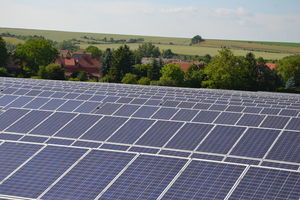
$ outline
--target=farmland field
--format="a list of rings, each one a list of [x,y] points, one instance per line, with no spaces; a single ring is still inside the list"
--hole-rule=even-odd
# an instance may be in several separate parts
[[[80,47],[85,48],[90,45],[89,43],[94,41],[88,38],[96,39],[99,44],[92,44],[102,49],[110,48],[117,49],[121,44],[116,44],[107,42],[98,42],[102,39],[107,38],[109,41],[111,37],[115,40],[126,40],[143,38],[144,42],[152,42],[162,50],[165,49],[170,49],[175,53],[185,55],[197,55],[202,56],[208,54],[213,56],[217,54],[221,47],[225,47],[229,48],[233,51],[235,55],[244,55],[249,52],[254,53],[258,57],[275,60],[283,58],[283,57],[295,54],[300,54],[300,43],[267,42],[251,41],[220,40],[207,39],[206,41],[196,45],[190,46],[190,38],[157,37],[151,36],[126,35],[94,33],[72,32],[59,31],[41,30],[21,29],[5,28],[0,28],[0,33],[9,33],[17,35],[41,35],[48,39],[54,40],[58,42],[65,40],[75,39],[80,40]],[[25,41],[9,37],[4,37],[5,40],[14,44],[21,43]],[[137,49],[141,43],[129,43],[128,45],[133,49]]]

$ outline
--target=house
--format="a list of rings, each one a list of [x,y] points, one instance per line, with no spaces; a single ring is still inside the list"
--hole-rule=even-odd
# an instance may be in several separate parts
[[[268,67],[270,67],[268,68],[272,70],[276,68],[276,64],[274,63],[267,63],[265,65]]]
[[[65,68],[64,69],[66,78],[67,77],[71,77],[72,75],[73,74],[77,72],[82,71],[86,72],[89,78],[97,78],[97,79],[102,77],[100,70],[101,66],[99,58],[94,57],[89,53],[79,52],[75,52],[63,50],[62,49],[59,53],[60,57],[55,60],[55,63],[60,65]]]

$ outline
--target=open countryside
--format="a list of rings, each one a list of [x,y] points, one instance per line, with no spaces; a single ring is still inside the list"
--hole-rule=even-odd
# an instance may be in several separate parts
[[[125,42],[131,49],[136,50],[141,43],[146,42],[151,42],[161,49],[171,49],[174,53],[183,55],[196,56],[194,55],[203,56],[207,54],[213,56],[217,55],[220,48],[225,47],[229,48],[233,51],[235,55],[242,56],[246,55],[248,52],[252,52],[257,57],[262,57],[269,60],[278,60],[290,55],[296,54],[300,54],[300,43],[283,43],[240,41],[216,40],[203,38],[206,40],[198,45],[190,45],[190,38],[155,37],[151,36],[122,35],[114,34],[88,33],[42,30],[22,29],[0,28],[0,34],[10,33],[16,35],[31,36],[36,35],[45,37],[45,38],[59,42],[75,39],[77,44],[84,49],[91,45],[96,46],[101,49],[111,48],[115,49],[119,47]],[[8,42],[15,44],[23,43],[25,41],[12,37],[2,37]],[[109,41],[112,37],[115,40],[122,40],[127,41],[122,43],[112,43]],[[143,39],[142,42],[129,43],[129,39]],[[101,41],[105,38],[107,38],[107,42]]]

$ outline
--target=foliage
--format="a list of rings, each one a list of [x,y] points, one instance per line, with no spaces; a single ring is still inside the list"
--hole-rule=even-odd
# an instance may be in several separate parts
[[[10,75],[6,68],[0,67],[0,76],[3,77],[10,77],[11,75],[11,73]]]
[[[203,41],[204,41],[200,35],[198,35],[194,36],[191,40],[191,44],[197,44]]]
[[[81,81],[87,81],[88,80],[88,76],[87,72],[83,71],[79,71],[76,78]]]
[[[8,51],[6,46],[6,42],[1,38],[3,37],[0,37],[0,66],[6,66],[6,63],[9,56]]]
[[[108,74],[107,75],[100,79],[99,82],[105,82],[110,83],[114,82],[114,77]]]
[[[57,49],[54,48],[50,42],[44,39],[43,39],[37,38],[39,39],[30,39],[26,41],[23,45],[18,45],[16,51],[15,51],[17,58],[21,59],[21,60],[26,62],[28,67],[34,72],[38,72],[38,66],[45,66],[49,64],[54,61],[55,57],[56,59],[58,55]]]
[[[136,84],[137,82],[137,75],[130,73],[126,73],[128,74],[125,74],[121,81],[123,84]]]
[[[276,71],[277,69],[278,73],[282,78],[285,83],[291,78],[294,77],[294,79],[296,86],[299,86],[300,84],[300,55],[297,55],[293,56],[287,57],[279,61],[279,62],[276,66]]]
[[[14,52],[16,48],[16,44],[15,46],[14,44],[10,42],[6,42],[6,47],[9,53],[10,52]]]
[[[47,67],[41,66],[39,68],[38,74],[41,78],[45,79],[58,80],[65,80],[64,71],[63,67],[57,64],[50,64],[46,66]]]
[[[184,80],[184,73],[178,65],[174,64],[167,64],[161,69],[161,73],[162,75],[159,80],[160,84],[160,85],[171,86],[178,86],[182,85],[182,84]]]
[[[292,77],[289,79],[288,80],[285,85],[285,89],[290,89],[295,88],[296,85],[294,77]]]
[[[148,75],[150,72],[152,68],[152,66],[149,62],[149,64],[138,64],[133,66],[133,73],[137,75],[139,76],[137,77],[148,77],[149,79]]]
[[[58,43],[57,47],[58,47],[59,50],[63,50],[76,51],[79,49],[80,49],[80,47],[70,40],[63,40],[62,42]]]
[[[113,57],[112,52],[110,48],[107,48],[102,55],[101,59],[100,59],[102,63],[102,72],[103,76],[106,76],[108,73],[112,63]]]
[[[144,43],[140,45],[139,46],[137,50],[137,54],[141,56],[142,57],[151,57],[156,58],[160,56],[161,54],[159,48],[154,45],[151,43]]]
[[[94,46],[90,45],[92,46],[88,46],[86,49],[86,52],[91,53],[92,53],[92,56],[95,57],[100,58],[102,54],[102,52],[98,47]]]
[[[176,54],[173,53],[171,49],[166,49],[168,50],[163,50],[162,53],[162,57],[165,58],[169,58],[167,59],[173,58]]]
[[[114,82],[120,82],[120,81],[125,74],[130,73],[131,73],[132,67],[134,64],[134,55],[127,45],[125,45],[118,48],[118,49],[113,52],[113,59],[111,67],[109,71],[109,73],[113,78]]]
[[[245,72],[242,66],[242,59],[233,55],[233,54],[230,50],[226,49],[223,49],[219,51],[219,55],[215,56],[211,61],[206,67],[204,71],[204,72],[206,76],[206,80],[202,82],[204,87],[212,88],[227,89],[242,89],[245,87],[244,78]]]
[[[205,75],[204,76],[204,71],[199,69],[198,68],[196,65],[192,65],[185,74],[185,84],[187,87],[200,88],[201,86],[201,84],[204,79]]]
[[[142,85],[150,85],[151,80],[147,77],[143,77],[139,79],[137,83],[137,84]]]

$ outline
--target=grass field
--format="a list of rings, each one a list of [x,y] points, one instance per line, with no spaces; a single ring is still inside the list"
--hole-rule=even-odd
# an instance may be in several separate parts
[[[88,43],[89,40],[81,38],[84,36],[92,37],[96,39],[102,39],[106,37],[108,39],[113,38],[116,40],[124,40],[144,38],[144,42],[152,42],[161,49],[171,49],[174,53],[186,55],[197,55],[202,56],[206,54],[209,54],[213,56],[217,54],[221,47],[228,47],[237,55],[244,55],[249,52],[255,53],[256,57],[261,57],[272,60],[277,60],[289,55],[300,54],[300,43],[267,42],[249,41],[221,40],[208,39],[198,45],[190,46],[190,38],[159,37],[148,36],[130,35],[107,34],[95,33],[70,32],[60,31],[39,30],[4,28],[0,28],[0,33],[4,33],[8,32],[17,35],[41,35],[49,39],[54,40],[59,42],[65,40],[76,39],[83,40],[80,44],[81,48],[85,48],[90,45]],[[102,49],[111,48],[116,49],[122,44],[97,44],[96,46]],[[4,38],[5,40],[15,44],[25,42],[14,38]],[[133,44],[127,44],[133,49],[137,49],[140,43],[135,43]]]

